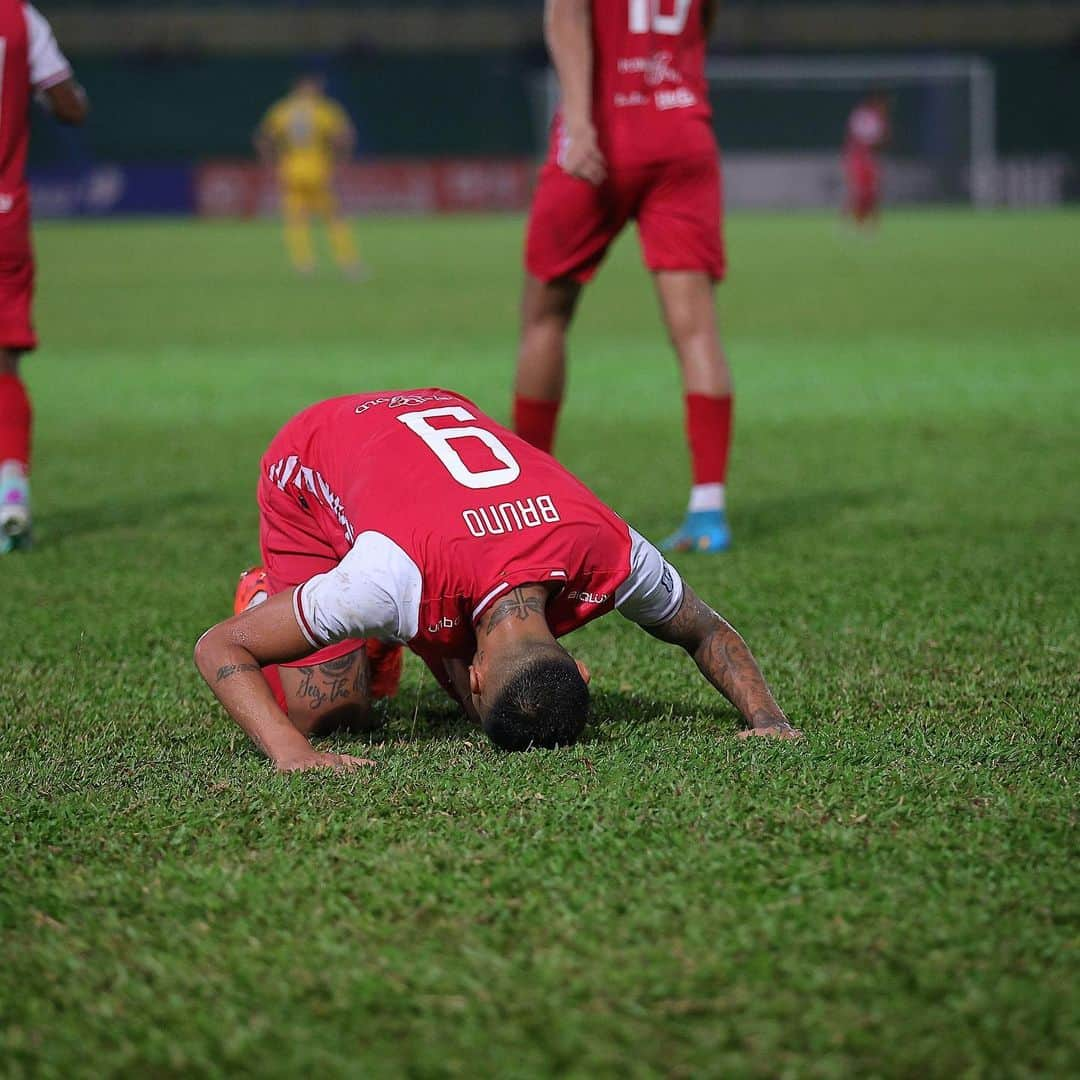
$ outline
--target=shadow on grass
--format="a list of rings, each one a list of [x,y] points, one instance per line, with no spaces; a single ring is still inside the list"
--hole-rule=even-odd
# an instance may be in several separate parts
[[[206,491],[172,492],[140,499],[108,501],[85,506],[38,512],[33,519],[37,541],[60,542],[118,530],[142,527],[157,528],[171,513],[190,511],[204,512],[208,509],[230,506],[229,500],[215,497]]]
[[[821,489],[739,503],[735,518],[738,541],[758,539],[789,531],[820,525],[845,510],[859,510],[887,502],[895,502],[902,494],[901,489],[891,487],[848,489]]]
[[[688,719],[717,732],[734,734],[742,725],[733,708],[693,707],[670,701],[661,702],[643,695],[620,691],[598,690],[593,693],[590,720],[577,746],[601,744],[619,737],[618,732],[656,725],[685,724]],[[481,729],[447,698],[441,699],[433,692],[421,692],[410,710],[408,701],[398,700],[382,707],[385,720],[383,725],[368,733],[354,735],[354,742],[363,745],[393,741],[422,744],[450,739],[472,740],[486,738]],[[348,740],[350,735],[339,732],[333,737]]]

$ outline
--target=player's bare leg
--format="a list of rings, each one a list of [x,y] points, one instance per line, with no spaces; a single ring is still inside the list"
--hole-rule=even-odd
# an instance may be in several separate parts
[[[355,733],[366,732],[377,726],[370,709],[370,668],[366,652],[362,646],[344,656],[316,665],[296,667],[279,667],[277,671],[284,693],[289,720],[304,735],[324,735],[342,729]]]
[[[360,259],[350,223],[342,216],[336,199],[331,193],[326,195],[322,210],[334,259],[340,271],[347,276],[357,279],[365,279],[370,276]]]
[[[303,195],[286,189],[283,193],[282,207],[286,248],[293,266],[299,273],[307,275],[314,272],[316,265],[309,208]]]
[[[521,307],[522,326],[514,391],[514,430],[529,443],[549,453],[553,450],[558,411],[565,391],[566,371],[566,337],[581,291],[581,285],[568,278],[545,282],[527,273]]]
[[[684,388],[686,425],[693,479],[686,517],[682,526],[661,545],[670,550],[721,552],[730,548],[730,534],[726,514],[726,472],[732,432],[732,376],[720,338],[715,307],[715,285],[707,274],[695,271],[657,271],[654,278],[669,335],[678,357]]]
[[[365,279],[370,276],[359,256],[350,224],[344,219],[336,215],[329,218],[327,226],[332,250],[337,264],[342,273],[352,278]]]
[[[323,735],[342,729],[357,733],[371,730],[375,726],[370,709],[373,692],[372,667],[364,644],[357,642],[357,647],[346,654],[321,663],[291,667],[273,665],[262,670],[293,725],[304,735]],[[263,604],[269,598],[268,579],[262,567],[256,566],[242,572],[234,598],[234,615]],[[400,671],[399,663],[396,670],[381,671],[380,685],[374,687],[375,693],[382,695],[396,691],[396,678]],[[393,668],[391,649],[379,645],[377,660],[381,667]]]
[[[31,412],[30,403],[19,371],[20,351],[0,348],[0,555],[30,548],[31,528],[29,486],[29,469]]]

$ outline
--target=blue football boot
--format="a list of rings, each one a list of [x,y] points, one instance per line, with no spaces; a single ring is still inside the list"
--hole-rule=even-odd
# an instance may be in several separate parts
[[[731,534],[725,511],[721,510],[688,511],[682,526],[661,543],[662,550],[673,552],[721,553],[729,550],[731,543]]]

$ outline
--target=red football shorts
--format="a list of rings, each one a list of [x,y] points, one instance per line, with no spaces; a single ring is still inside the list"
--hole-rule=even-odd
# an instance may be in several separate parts
[[[722,237],[722,194],[720,165],[713,153],[660,163],[621,167],[609,162],[609,176],[599,187],[571,176],[550,160],[542,168],[532,204],[527,233],[525,262],[529,273],[544,281],[567,277],[583,284],[592,278],[613,241],[631,218],[636,219],[644,263],[651,271],[672,270],[702,271],[718,282],[725,274],[725,256]]]
[[[34,263],[31,254],[0,255],[0,348],[24,351],[36,349],[37,341],[31,319],[34,284]]]
[[[267,473],[269,466],[283,456],[276,438],[262,461],[258,492],[260,519],[260,542],[264,569],[267,573],[267,587],[270,595],[299,586],[314,576],[332,570],[340,561],[309,515],[269,480]],[[399,645],[388,645],[378,641],[355,638],[335,643],[299,660],[280,665],[287,667],[311,666],[327,662],[365,647],[371,666],[371,692],[373,697],[393,696],[397,690],[402,668],[402,651]]]

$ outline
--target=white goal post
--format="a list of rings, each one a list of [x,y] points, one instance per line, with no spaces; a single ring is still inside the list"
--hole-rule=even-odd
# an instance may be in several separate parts
[[[706,65],[706,75],[711,87],[724,82],[746,85],[761,84],[770,88],[823,88],[866,92],[872,88],[890,89],[948,83],[957,83],[968,87],[969,193],[974,206],[985,207],[995,204],[997,184],[996,113],[996,79],[993,66],[983,58],[972,56],[897,56],[839,55],[810,57],[787,56],[744,58],[710,58]]]

